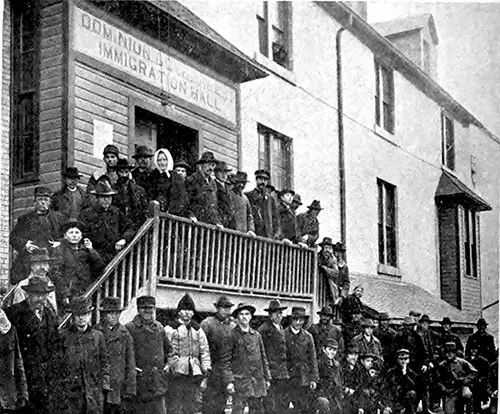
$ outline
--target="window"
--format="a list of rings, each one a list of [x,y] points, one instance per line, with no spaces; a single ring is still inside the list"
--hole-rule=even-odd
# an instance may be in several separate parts
[[[291,158],[291,151],[292,143],[291,139],[282,135],[263,126],[258,125],[259,145],[259,169],[266,169],[270,171],[271,175],[271,183],[279,190],[292,187]]]
[[[447,116],[443,112],[441,115],[441,125],[442,147],[442,164],[451,170],[455,170],[455,148],[454,131],[454,127],[453,120]]]
[[[394,116],[395,107],[394,104],[395,99],[394,96],[394,85],[393,70],[375,61],[376,77],[375,104],[375,114],[376,124],[392,134],[394,134],[395,125]]]
[[[265,1],[259,3],[259,8],[257,12],[259,43],[259,50],[261,54],[271,59],[278,64],[286,68],[290,68],[291,23],[290,25],[291,7],[291,2],[281,1]]]
[[[381,180],[377,180],[378,190],[378,229],[379,251],[379,263],[387,266],[397,267],[396,212],[396,187],[388,183]]]
[[[464,208],[464,221],[463,225],[464,233],[464,240],[465,270],[465,274],[472,277],[478,277],[478,257],[477,250],[478,252],[477,239],[477,219],[476,212]]]
[[[40,68],[39,57],[39,34],[40,20],[37,2],[31,1],[26,2],[21,1],[13,3],[13,71],[12,75],[13,83],[13,110],[14,128],[13,147],[14,179],[16,183],[34,180],[38,180],[39,164],[39,72]]]

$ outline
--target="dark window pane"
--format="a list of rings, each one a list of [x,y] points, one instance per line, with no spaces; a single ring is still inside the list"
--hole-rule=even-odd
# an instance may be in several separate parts
[[[23,98],[21,102],[20,107],[19,117],[20,125],[20,133],[23,134],[29,132],[34,132],[35,126],[37,118],[34,109],[33,100],[33,96]]]
[[[23,174],[28,174],[34,172],[35,162],[34,156],[35,144],[34,134],[30,133],[23,135],[22,141],[23,139],[23,150],[22,154],[23,160],[23,171],[22,169]]]
[[[28,54],[21,54],[21,78],[20,91],[21,93],[33,90],[35,86],[35,82],[37,77],[34,71],[36,66],[35,65],[35,56],[33,52]]]
[[[396,249],[396,233],[395,228],[391,226],[387,226],[386,228],[387,246],[387,263],[388,265],[396,267],[397,266]]]
[[[263,20],[262,18],[258,18],[258,24],[259,46],[259,50],[261,54],[265,56],[269,56],[269,48],[268,43],[269,45],[268,34],[268,24],[267,20]]]

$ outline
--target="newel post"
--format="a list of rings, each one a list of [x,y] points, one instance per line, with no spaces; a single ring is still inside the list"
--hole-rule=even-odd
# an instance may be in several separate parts
[[[312,283],[312,306],[311,319],[315,315],[319,309],[319,293],[318,260],[318,253],[315,247],[313,253],[313,261],[312,259],[313,267],[311,270]]]
[[[152,236],[149,241],[148,262],[148,266],[150,273],[150,278],[148,282],[148,294],[152,296],[156,297],[156,291],[158,276],[158,262],[159,248],[160,226],[160,205],[158,201],[151,201],[149,205],[149,215],[154,219],[153,226]]]

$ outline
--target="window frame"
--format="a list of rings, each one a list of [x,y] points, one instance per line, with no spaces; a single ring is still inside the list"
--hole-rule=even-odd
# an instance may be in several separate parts
[[[456,167],[456,155],[455,148],[456,144],[455,137],[455,127],[454,120],[444,112],[441,112],[441,164],[450,170],[454,171]]]
[[[478,220],[477,212],[469,208],[465,207],[463,209],[463,241],[462,239],[464,256],[464,275],[476,279],[479,277],[479,265],[478,261],[479,259]]]
[[[394,70],[388,66],[383,64],[379,61],[375,59],[375,124],[392,135],[395,135],[395,98],[394,75]]]
[[[379,265],[386,266],[390,268],[397,269],[399,265],[398,254],[399,254],[398,243],[398,214],[397,191],[397,187],[381,179],[377,178],[377,199],[378,217],[377,221],[378,239],[378,261]],[[392,219],[388,225],[388,216],[390,209],[387,203],[389,193],[392,193]],[[389,239],[388,232],[391,231],[392,241]],[[391,243],[392,247],[388,244]]]

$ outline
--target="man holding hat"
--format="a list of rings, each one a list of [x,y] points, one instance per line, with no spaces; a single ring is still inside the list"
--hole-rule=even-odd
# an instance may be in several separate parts
[[[234,305],[227,296],[219,296],[217,302],[213,304],[217,312],[212,316],[208,317],[202,321],[201,326],[207,337],[210,353],[212,368],[212,374],[209,378],[208,383],[208,387],[204,395],[203,412],[210,414],[218,414],[223,411],[226,403],[226,387],[229,382],[229,379],[223,369],[223,358],[228,355],[228,346],[233,330],[236,325],[235,321],[231,316],[231,309]]]
[[[198,323],[192,320],[196,311],[194,302],[190,295],[186,293],[180,300],[177,307],[177,319],[165,327],[167,337],[172,346],[172,356],[169,360],[169,368],[172,380],[169,387],[167,402],[169,414],[194,414],[200,411],[199,401],[200,393],[207,388],[207,378],[211,371],[211,363],[209,347],[205,333]]]
[[[66,221],[70,219],[76,219],[81,211],[89,207],[93,203],[90,197],[78,184],[79,180],[82,176],[77,167],[68,167],[63,173],[63,184],[60,190],[56,192],[52,195],[52,199],[51,206],[52,210],[59,212],[63,216]]]
[[[288,401],[292,403],[297,413],[307,413],[311,410],[312,394],[315,390],[319,379],[319,374],[315,347],[312,335],[303,328],[306,316],[306,311],[304,307],[292,307],[291,322],[290,326],[285,329],[285,334],[287,349],[288,372],[290,377],[288,389]]]
[[[28,277],[29,273],[30,257],[34,250],[42,248],[49,249],[58,245],[58,241],[61,237],[61,226],[64,222],[64,218],[60,213],[50,210],[51,202],[51,191],[46,187],[40,186],[35,188],[34,195],[34,199],[35,209],[32,211],[19,217],[16,224],[10,234],[10,242],[13,248],[17,251],[17,255],[13,263],[11,271],[11,283],[15,284]]]
[[[219,217],[222,223],[225,228],[235,229],[234,217],[234,213],[230,195],[231,189],[228,180],[228,173],[233,170],[223,161],[218,161],[214,170],[215,176],[215,182],[217,189],[217,205]]]
[[[16,328],[27,381],[29,397],[29,406],[36,414],[52,414],[52,404],[57,399],[55,385],[58,374],[59,354],[59,336],[57,315],[47,301],[49,294],[54,292],[54,286],[50,284],[47,277],[33,276],[23,288],[27,295],[25,300],[7,308],[5,312],[12,325]]]
[[[459,337],[451,332],[451,328],[453,323],[449,317],[443,317],[441,324],[441,331],[439,339],[438,337],[439,346],[441,351],[440,356],[441,360],[444,359],[444,345],[449,342],[454,342],[456,346],[457,350],[457,356],[462,357],[464,356],[464,348],[462,343]]]
[[[69,307],[72,317],[70,326],[61,331],[63,361],[65,366],[64,372],[65,396],[69,413],[91,413],[102,414],[104,409],[104,402],[111,389],[110,382],[108,357],[105,340],[103,334],[90,326],[91,315],[93,308],[89,300],[83,297],[75,297]]]
[[[264,414],[262,399],[266,396],[272,379],[262,338],[259,332],[250,327],[250,322],[256,310],[252,305],[241,303],[232,313],[237,322],[230,340],[228,353],[224,366],[225,375],[228,379],[227,391],[233,395],[233,414],[243,414],[245,405],[248,405],[250,414]]]
[[[268,394],[264,401],[265,412],[271,414],[283,414],[288,412],[287,390],[288,384],[287,351],[284,330],[282,326],[283,312],[287,307],[282,305],[278,299],[270,301],[268,308],[264,309],[268,313],[269,317],[258,329],[262,337],[271,373],[272,379],[271,386],[268,391]]]
[[[150,163],[153,156],[153,152],[145,145],[140,145],[135,147],[135,154],[131,156],[135,161],[136,166],[132,169],[131,173],[132,177],[136,184],[144,189],[148,194],[149,190],[149,175],[151,171]]]
[[[470,349],[475,348],[477,349],[477,354],[487,359],[490,364],[494,362],[498,359],[498,355],[496,351],[495,345],[494,338],[491,334],[487,333],[487,328],[488,324],[484,318],[479,318],[476,324],[478,330],[468,338],[466,346],[466,355],[470,356]]]
[[[101,317],[101,321],[94,328],[102,333],[105,339],[108,361],[110,368],[110,381],[111,391],[108,393],[104,402],[104,414],[120,414],[126,410],[136,396],[136,373],[135,356],[133,340],[129,332],[119,321],[120,315],[124,309],[121,305],[121,300],[117,297],[105,297],[102,301],[99,309]]]
[[[109,144],[105,147],[103,151],[103,159],[105,164],[105,168],[101,168],[93,171],[89,179],[86,190],[88,194],[92,194],[98,182],[102,180],[106,180],[112,187],[116,184],[118,177],[115,168],[117,164],[119,157],[119,152],[118,148],[114,145]]]
[[[306,244],[310,247],[314,247],[317,240],[319,236],[319,222],[317,217],[322,209],[321,205],[319,200],[314,200],[308,207],[308,211],[304,213],[299,214],[297,217],[299,240]]]
[[[342,414],[342,405],[343,387],[340,369],[340,364],[336,358],[338,347],[338,342],[334,339],[328,338],[322,347],[317,351],[320,352],[318,359],[319,379],[316,395],[319,414]]]
[[[374,336],[373,333],[375,326],[373,320],[369,318],[364,318],[361,323],[362,333],[358,334],[352,339],[352,343],[357,346],[361,354],[365,353],[369,353],[374,355],[374,362],[376,366],[380,368],[383,362],[382,352],[382,348],[379,339]]]
[[[317,312],[320,318],[319,323],[312,325],[309,329],[309,331],[313,337],[315,345],[316,351],[319,352],[323,349],[328,339],[334,339],[337,343],[337,354],[339,357],[343,355],[344,351],[344,343],[341,329],[333,324],[333,320],[334,314],[332,308],[329,306],[324,306],[321,310]]]
[[[255,232],[258,236],[270,238],[276,238],[280,229],[279,218],[276,200],[270,195],[266,187],[269,183],[270,179],[270,175],[269,171],[262,169],[255,171],[256,184],[256,188],[246,194],[250,203],[251,204],[255,227]]]
[[[167,391],[168,369],[168,359],[173,357],[172,348],[162,325],[155,320],[156,299],[151,296],[139,296],[137,300],[138,313],[131,322],[125,325],[133,337],[137,376],[137,395],[134,413],[155,414],[166,414],[166,410],[164,396]]]
[[[231,203],[233,210],[235,230],[253,235],[255,235],[254,217],[253,216],[252,207],[248,198],[243,192],[247,182],[248,182],[246,172],[238,171],[233,178],[233,185],[230,191]]]

